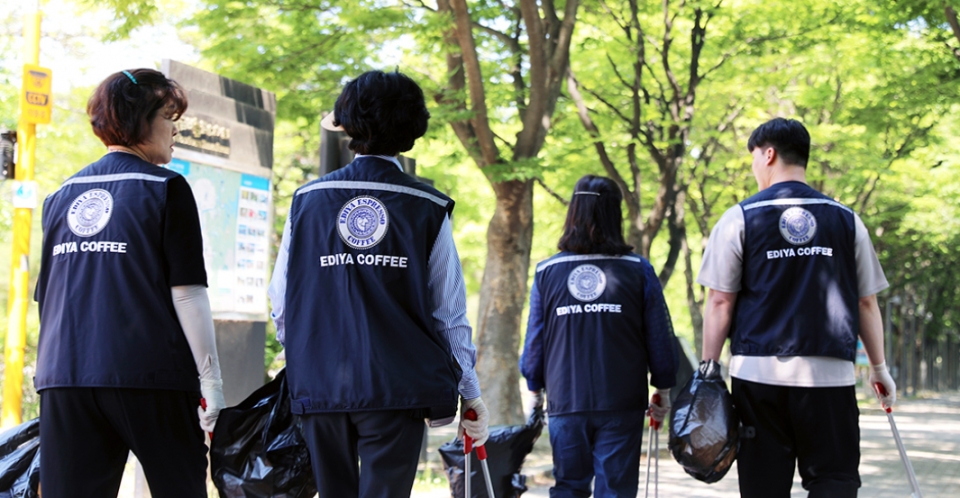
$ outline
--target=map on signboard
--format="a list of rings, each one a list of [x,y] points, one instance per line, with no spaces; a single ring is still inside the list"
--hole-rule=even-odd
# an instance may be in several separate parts
[[[191,186],[197,205],[204,244],[204,256],[212,311],[216,314],[233,313],[264,315],[267,311],[267,265],[269,254],[269,219],[270,191],[268,179],[175,158],[166,168],[181,173]]]

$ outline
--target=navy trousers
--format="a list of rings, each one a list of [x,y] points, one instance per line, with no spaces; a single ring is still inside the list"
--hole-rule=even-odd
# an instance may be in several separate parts
[[[414,483],[425,427],[423,410],[387,410],[379,411],[309,414],[302,416],[303,435],[309,450],[313,472],[320,497],[369,498],[409,498]]]
[[[44,498],[116,498],[129,452],[133,452],[141,463],[153,498],[206,498],[206,448],[197,412],[201,393],[160,390],[108,388],[50,388],[40,392],[40,419],[41,485]]]
[[[555,486],[550,489],[551,498],[585,498],[591,495],[591,481],[595,476],[595,496],[599,498],[617,497],[636,497],[639,486],[639,465],[644,427],[644,411],[620,411],[590,412],[549,416],[549,432],[553,455]]]
[[[861,482],[858,471],[860,457],[858,413],[854,386],[817,388],[778,386],[745,381],[733,377],[732,390],[735,405],[743,427],[755,427],[755,437],[740,440],[737,462],[741,496],[747,498],[790,498],[795,468],[801,476],[803,488],[808,491],[811,498],[856,498]]]

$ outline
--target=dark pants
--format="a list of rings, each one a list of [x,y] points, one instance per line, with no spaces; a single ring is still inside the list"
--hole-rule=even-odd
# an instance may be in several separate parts
[[[206,498],[206,448],[197,412],[201,394],[168,390],[101,388],[53,388],[42,390],[40,398],[40,417],[41,485],[44,498],[116,498],[129,452],[133,452],[142,465],[153,498]]]
[[[858,472],[859,460],[859,412],[856,402],[854,386],[827,388],[812,388],[777,386],[750,382],[734,378],[732,384],[734,401],[743,426],[755,428],[755,437],[741,440],[738,455],[739,484],[742,497],[785,498],[790,497],[795,467],[799,469],[803,488],[808,491],[811,498],[837,498],[856,497],[861,483]]]
[[[320,497],[406,498],[410,496],[416,473],[425,427],[422,409],[336,413],[310,414],[302,416],[303,435],[310,453],[312,467]]]
[[[639,485],[639,465],[644,427],[644,411],[621,411],[591,412],[549,416],[549,434],[553,453],[554,473],[556,485],[550,489],[550,498],[589,497],[591,481],[596,476],[595,496],[599,498],[614,497],[636,497]]]

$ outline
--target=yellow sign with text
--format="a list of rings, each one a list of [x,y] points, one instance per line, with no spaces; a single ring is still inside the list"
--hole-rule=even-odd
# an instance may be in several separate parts
[[[24,64],[22,91],[20,101],[22,119],[27,123],[42,124],[50,124],[52,109],[52,73],[51,69],[29,64]]]

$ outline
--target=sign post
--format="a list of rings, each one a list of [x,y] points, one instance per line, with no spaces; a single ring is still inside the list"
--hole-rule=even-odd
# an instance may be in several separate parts
[[[36,141],[36,124],[48,124],[51,120],[52,98],[51,86],[52,74],[51,69],[39,67],[40,29],[41,14],[37,11],[27,16],[24,32],[26,50],[20,101],[20,120],[18,128],[19,163],[14,184],[14,209],[12,259],[8,300],[8,327],[4,357],[3,400],[0,409],[0,428],[5,429],[21,423],[21,409],[23,374],[23,358],[26,339],[26,319],[29,300],[28,296],[29,268],[28,268],[32,212],[36,205],[36,184],[34,180]]]
[[[192,188],[199,213],[208,283],[208,292],[215,325],[217,346],[224,383],[224,397],[228,406],[239,403],[264,383],[264,354],[269,305],[267,295],[274,232],[272,171],[274,126],[276,113],[276,98],[273,93],[251,85],[169,60],[163,60],[162,71],[186,90],[190,106],[178,122],[173,159],[166,167],[183,175]]]

